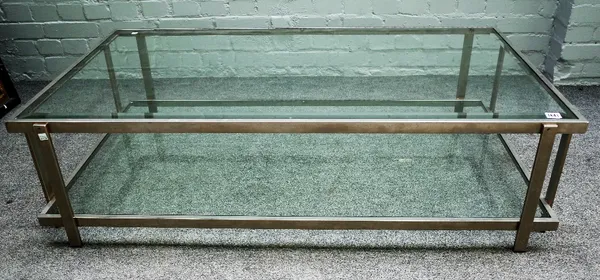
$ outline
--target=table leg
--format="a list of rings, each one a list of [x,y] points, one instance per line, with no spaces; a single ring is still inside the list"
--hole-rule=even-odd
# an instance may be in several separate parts
[[[39,178],[39,180],[47,203],[55,196],[48,182],[48,179],[44,171],[44,167],[41,163],[41,151],[38,144],[37,146],[35,143],[37,135],[32,132],[25,133],[27,142],[32,158],[35,167]]]
[[[53,191],[61,218],[64,227],[69,241],[70,246],[77,247],[82,245],[79,230],[75,221],[73,211],[68,196],[55,152],[51,137],[46,124],[33,124],[33,131],[35,135],[32,140],[32,145],[40,151],[40,159],[41,173],[47,178],[47,182]]]
[[[146,97],[148,101],[148,108],[150,113],[157,113],[157,105],[153,102],[155,99],[155,90],[153,84],[153,79],[152,79],[150,63],[145,36],[138,34],[136,37],[137,44],[142,73],[146,93]]]
[[[531,174],[530,181],[527,191],[519,224],[518,227],[513,250],[516,252],[522,252],[526,251],[528,242],[533,228],[533,224],[542,188],[549,163],[555,138],[557,125],[553,124],[544,124],[540,137],[534,163]]]
[[[106,64],[112,91],[113,93],[113,97],[117,113],[118,112],[122,112],[123,110],[120,97],[116,75],[114,69],[114,68],[110,47],[110,45],[108,45],[104,48],[104,52]]]
[[[474,38],[474,33],[472,30],[465,35],[463,45],[459,77],[456,96],[457,101],[461,101],[465,99],[470,65],[472,53]],[[464,108],[464,104],[462,102],[458,102],[455,106],[455,112],[463,112]]]
[[[498,56],[496,72],[495,73],[495,77],[493,85],[491,101],[490,102],[489,111],[491,112],[495,112],[496,110],[496,106],[497,100],[500,81],[501,76],[502,72],[504,59],[505,55],[505,51],[503,47],[500,47]]]
[[[545,197],[546,200],[549,205],[552,206],[554,201],[561,176],[566,159],[569,146],[571,141],[572,135],[570,134],[562,134],[561,137],[560,142],[552,172],[551,176]]]

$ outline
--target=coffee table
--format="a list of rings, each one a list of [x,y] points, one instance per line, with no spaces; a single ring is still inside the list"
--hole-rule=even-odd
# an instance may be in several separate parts
[[[291,229],[516,230],[514,251],[525,251],[531,233],[557,230],[559,221],[552,207],[572,135],[586,132],[589,123],[506,37],[493,28],[401,29],[395,28],[294,28],[286,29],[169,29],[117,30],[50,83],[18,112],[16,119],[5,122],[9,132],[25,134],[47,203],[37,218],[42,226],[64,227],[70,246],[82,246],[79,227],[169,227]],[[51,134],[81,133],[79,153],[88,154],[69,176],[63,176]],[[510,145],[514,134],[539,134],[539,141],[530,170]],[[556,134],[562,135],[545,194],[543,190]]]

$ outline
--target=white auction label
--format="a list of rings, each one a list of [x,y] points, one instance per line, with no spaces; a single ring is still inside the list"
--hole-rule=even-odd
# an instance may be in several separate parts
[[[550,113],[546,112],[545,114],[546,118],[553,119],[562,119],[562,115],[559,113]]]
[[[38,136],[40,140],[41,141],[45,141],[49,140],[48,135],[44,133],[39,133]]]

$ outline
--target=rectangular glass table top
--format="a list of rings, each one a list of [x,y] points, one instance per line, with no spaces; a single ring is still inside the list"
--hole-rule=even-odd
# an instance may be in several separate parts
[[[19,119],[278,119],[491,119],[543,120],[549,118],[580,119],[572,106],[556,91],[544,84],[538,72],[493,29],[433,29],[413,30],[391,29],[274,29],[270,30],[127,30],[117,31],[53,83],[21,112]]]

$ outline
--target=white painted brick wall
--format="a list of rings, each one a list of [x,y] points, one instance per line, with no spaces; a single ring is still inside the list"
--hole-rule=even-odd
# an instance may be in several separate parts
[[[53,56],[51,57],[47,57],[45,60],[46,64],[46,68],[51,72],[56,72],[61,71],[68,67],[69,66],[75,61],[74,57]]]
[[[206,2],[201,2],[200,5],[200,9],[201,15],[206,16],[223,16],[227,14],[227,11],[226,2],[220,1],[208,1]]]
[[[600,84],[600,1],[596,0],[574,0],[571,16],[562,52],[562,56],[555,70],[555,82],[558,84]]]
[[[343,11],[343,5],[342,0],[315,0],[314,2],[313,0],[315,13],[322,16],[323,16],[335,14],[341,14]]]
[[[257,13],[257,8],[254,1],[231,1],[229,4],[229,8],[230,14],[235,15],[253,15]]]
[[[29,5],[17,4],[7,4],[3,6],[4,15],[8,21],[19,22],[24,22],[33,21],[33,18],[30,10],[28,6]]]
[[[199,15],[199,5],[197,2],[185,1],[183,2],[174,2],[172,3],[173,11],[173,15],[174,17],[187,16],[194,16]]]
[[[368,15],[372,14],[373,9],[372,8],[372,0],[344,0],[344,4],[343,8],[345,14],[351,14]]]
[[[84,12],[83,10],[83,6],[80,4],[58,4],[57,7],[57,11],[60,18],[65,21],[80,21],[85,20]]]
[[[520,48],[537,64],[541,64],[547,51],[549,33],[557,0],[352,0],[196,0],[108,1],[68,0],[37,1],[31,0],[11,0],[0,4],[0,53],[16,80],[31,79],[49,79],[60,73],[67,64],[117,28],[245,28],[375,26],[402,27],[497,27],[502,31],[510,34]],[[217,65],[228,71],[236,64],[234,52],[220,52],[202,54],[198,59],[190,53],[182,54],[176,61],[190,65],[190,61],[200,61],[205,65]],[[271,43],[280,47],[279,51],[326,47],[330,43],[299,39],[293,44],[283,41]],[[403,44],[395,40],[378,43],[365,41],[364,51],[382,51],[392,47],[410,52],[410,40]],[[39,46],[48,40],[56,40],[62,48],[60,55],[56,48],[40,50]],[[436,62],[451,64],[457,62],[446,57],[435,57]],[[600,37],[600,33],[595,29],[584,32],[592,32],[592,38]],[[340,64],[345,55],[341,54],[333,60]],[[351,49],[351,44],[361,42],[343,42],[344,47]],[[462,46],[460,40],[447,44]],[[495,58],[496,54],[491,53],[477,57],[489,56]],[[135,55],[127,55],[128,61],[135,59]],[[406,71],[387,69],[401,74]],[[428,38],[418,44],[427,45]],[[159,55],[155,55],[155,59],[166,60]],[[320,64],[319,58],[310,58]],[[365,53],[365,57],[378,57]],[[27,69],[24,65],[30,65],[32,69]],[[370,62],[368,66],[377,66]],[[259,72],[246,71],[255,74]],[[350,60],[350,64],[357,62]]]
[[[38,40],[36,45],[38,50],[40,54],[45,55],[62,55],[63,53],[63,48],[61,43],[60,40],[52,39],[41,39],[43,40]]]
[[[122,2],[115,2],[109,4],[110,9],[111,13],[111,18],[116,21],[134,20],[139,18],[139,14],[138,9],[136,3]]]
[[[143,16],[149,18],[159,18],[167,15],[169,12],[168,6],[166,2],[157,2],[151,1],[153,2],[142,2],[141,5]]]
[[[213,28],[214,24],[213,20],[209,19],[200,18],[186,19],[172,19],[169,18],[165,19],[161,19],[158,23],[158,27],[163,28]]]
[[[88,22],[83,23],[50,23],[43,25],[45,37],[50,38],[87,38],[100,36],[99,35],[98,25]]]
[[[37,5],[33,5],[29,6],[30,11],[31,9],[32,15],[34,20],[38,22],[45,22],[58,21],[59,19],[57,9],[58,8],[54,5],[43,4],[39,4]]]
[[[83,6],[84,12],[85,15],[88,20],[92,20],[109,19],[111,16],[109,8],[108,10],[108,5],[101,4],[97,5],[96,4],[92,5],[85,5]]]
[[[458,6],[457,8],[460,13],[471,14],[480,14],[484,13],[487,5],[487,1],[459,1]]]
[[[15,42],[14,40],[15,47],[19,52],[22,56],[35,56],[39,54],[39,53],[36,47],[35,41],[28,41],[16,40]]]
[[[74,55],[81,55],[87,53],[89,50],[88,40],[84,39],[63,39],[61,41],[64,51],[65,54]]]

